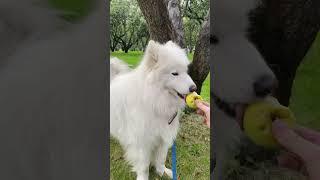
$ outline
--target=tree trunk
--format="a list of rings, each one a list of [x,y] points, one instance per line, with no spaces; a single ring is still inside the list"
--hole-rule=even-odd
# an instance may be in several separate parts
[[[183,38],[183,33],[182,20],[180,15],[179,4],[177,0],[137,0],[140,8],[144,16],[147,23],[151,39],[159,42],[164,43],[170,40],[174,41],[182,47],[185,46]],[[169,14],[169,10],[172,11]],[[169,6],[166,5],[171,5]]]
[[[116,45],[114,45],[110,40],[110,48],[112,52],[114,52],[116,47]]]
[[[125,44],[122,46],[122,50],[126,53],[128,53],[128,52],[131,47],[130,45]]]
[[[172,40],[178,44],[185,49],[185,45],[182,20],[180,13],[179,4],[179,0],[138,0],[138,3],[148,25],[150,35],[150,39],[152,39],[161,43],[164,43],[170,40]],[[210,30],[209,25],[209,20],[207,20],[203,27],[198,40],[193,61],[189,68],[190,75],[195,82],[198,88],[198,94],[201,90],[202,84],[209,72],[209,65],[206,59],[208,58],[209,54],[209,34]]]
[[[207,76],[210,71],[209,61],[208,61],[210,53],[209,52],[210,40],[209,42],[210,36],[210,17],[209,19],[210,13],[210,9],[206,17],[204,23],[203,21],[203,26],[199,34],[195,50],[193,61],[189,67],[189,73],[192,78],[197,86],[197,93],[200,94],[201,92],[202,83],[203,83]]]
[[[276,94],[281,104],[288,106],[290,102],[291,91],[296,72],[297,69],[307,52],[315,38],[320,26],[320,19],[319,4],[312,0],[265,0],[264,5],[252,13],[253,26],[250,30],[249,36],[252,41],[257,47],[271,68],[275,73],[279,81],[279,87]]]
[[[169,14],[169,17],[173,25],[174,29],[176,33],[176,40],[181,47],[185,47],[185,43],[183,26],[182,17],[180,12],[181,12],[179,4],[179,0],[167,0],[167,6]]]

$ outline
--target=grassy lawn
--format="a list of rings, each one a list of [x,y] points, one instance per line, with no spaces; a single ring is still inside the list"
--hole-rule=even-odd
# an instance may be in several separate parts
[[[300,66],[297,72],[296,78],[294,84],[293,93],[290,104],[290,107],[294,112],[299,123],[300,123],[306,126],[320,130],[320,69],[320,32],[318,36],[310,50],[306,56],[303,62]]]
[[[210,161],[210,132],[208,128],[202,124],[202,119],[198,115],[191,113],[186,114],[184,113],[181,118],[181,124],[179,133],[176,141],[177,147],[177,169],[179,177],[184,180],[205,180],[209,179]],[[110,139],[110,164],[111,180],[133,180],[136,178],[135,173],[130,171],[130,166],[125,161],[123,157],[123,151],[118,143],[115,139]],[[143,54],[142,52],[133,51],[128,53],[120,52],[112,52],[110,56],[117,57],[125,61],[133,67],[135,67],[141,59]],[[208,102],[210,98],[210,75],[209,75],[203,85],[201,95]],[[151,169],[150,174],[150,179],[160,180],[159,179],[165,180],[170,178],[164,177],[160,177],[155,173],[154,169]],[[171,168],[171,151],[169,151],[166,163],[166,166]],[[192,60],[192,53],[187,56]]]

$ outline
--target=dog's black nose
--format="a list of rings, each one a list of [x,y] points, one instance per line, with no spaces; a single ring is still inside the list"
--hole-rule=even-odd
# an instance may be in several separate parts
[[[191,92],[195,92],[197,90],[197,86],[195,85],[193,85],[189,87],[189,91]]]
[[[253,86],[255,94],[258,97],[263,97],[267,96],[267,95],[272,93],[273,91],[277,86],[277,81],[273,76],[269,75],[262,75],[254,82]]]

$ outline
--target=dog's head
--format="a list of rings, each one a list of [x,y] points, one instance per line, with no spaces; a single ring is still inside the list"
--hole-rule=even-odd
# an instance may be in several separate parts
[[[250,12],[260,6],[261,2],[254,0],[246,0],[243,2],[235,2],[231,0],[225,0],[216,3],[213,10],[215,13],[215,24],[213,32],[217,37],[215,38],[211,38],[212,42],[211,47],[213,54],[212,66],[213,72],[212,85],[213,83],[213,98],[227,114],[238,117],[238,119],[242,117],[245,105],[257,100],[265,97],[272,93],[272,92],[276,86],[276,80],[275,76],[253,44],[247,39],[247,30],[250,25],[249,16],[248,16]]]
[[[238,34],[234,34],[224,38],[215,45],[213,45],[213,66],[212,66],[214,75],[213,82],[213,91],[216,96],[215,97],[220,105],[228,111],[229,115],[237,117],[238,120],[242,120],[244,110],[246,105],[254,101],[264,98],[272,93],[276,86],[277,85],[275,76],[253,44],[248,41],[245,37]]]
[[[148,45],[146,49],[143,61],[142,60],[141,65],[147,73],[146,78],[148,84],[159,88],[162,92],[166,92],[169,96],[175,99],[180,102],[184,102],[187,94],[196,90],[196,85],[188,74],[188,69],[189,61],[186,54],[185,50],[181,48],[176,44],[169,40],[166,44],[161,44],[151,40]]]

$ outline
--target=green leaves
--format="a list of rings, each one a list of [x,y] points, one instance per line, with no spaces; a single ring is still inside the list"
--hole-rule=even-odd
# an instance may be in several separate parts
[[[136,1],[126,0],[112,0],[110,3],[110,22],[111,28],[110,47],[112,51],[118,50],[120,48],[126,52],[130,49],[139,49],[139,50],[143,49],[146,44],[149,37],[148,29],[146,23],[142,14],[138,6]]]
[[[49,0],[49,4],[60,12],[62,17],[68,21],[70,21],[72,22],[80,19],[86,16],[91,9],[95,1],[89,0]]]

